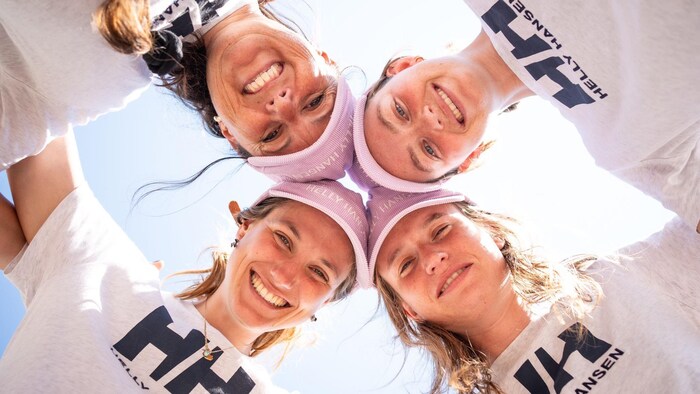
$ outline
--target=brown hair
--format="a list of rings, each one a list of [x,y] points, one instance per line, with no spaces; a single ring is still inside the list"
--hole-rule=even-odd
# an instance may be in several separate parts
[[[212,254],[213,262],[212,267],[204,269],[182,271],[169,276],[184,275],[201,275],[201,280],[188,287],[175,296],[183,300],[200,299],[205,299],[212,295],[219,287],[225,278],[226,267],[229,257],[229,253],[215,250]],[[297,327],[293,327],[264,333],[257,338],[252,345],[251,356],[257,356],[264,350],[281,343],[287,343],[282,359],[290,349],[294,341],[299,335]],[[255,205],[238,213],[235,219],[239,225],[247,221],[253,221],[262,219],[275,210],[291,200],[279,197],[270,197]],[[348,277],[336,289],[330,301],[337,301],[343,299],[350,294],[356,279],[356,271],[353,266]]]
[[[602,293],[602,287],[584,271],[596,258],[590,255],[574,256],[558,264],[552,264],[530,249],[521,248],[517,234],[509,227],[518,222],[507,216],[478,209],[465,202],[454,203],[467,218],[488,231],[490,235],[505,240],[501,250],[511,277],[513,289],[526,308],[544,302],[552,302],[555,313],[579,319],[594,308]],[[430,354],[434,369],[432,393],[439,393],[446,384],[461,393],[501,393],[500,388],[493,382],[487,359],[480,351],[472,346],[469,339],[429,322],[418,322],[408,317],[402,306],[402,300],[390,285],[375,272],[375,279],[380,296],[390,318],[398,333],[397,338],[407,347],[423,348]]]
[[[214,119],[216,112],[207,85],[206,74],[207,55],[203,40],[196,34],[194,42],[182,42],[182,50],[183,56],[177,67],[167,74],[159,76],[164,87],[172,92],[182,101],[184,105],[193,110],[200,116],[207,132],[216,137],[224,138],[218,124]],[[152,33],[150,29],[151,23],[149,19],[149,0],[106,0],[98,9],[93,16],[94,22],[101,34],[114,49],[122,53],[143,55],[154,49]],[[258,0],[258,5],[263,15],[283,25],[288,28],[305,36],[298,26],[292,27],[293,22],[288,20],[284,21],[266,6],[274,0]],[[234,146],[239,158],[247,159],[252,155],[240,146]]]

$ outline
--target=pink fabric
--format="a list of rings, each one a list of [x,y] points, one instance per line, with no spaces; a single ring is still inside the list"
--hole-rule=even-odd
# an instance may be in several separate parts
[[[345,79],[341,76],[338,81],[338,87],[334,107],[327,127],[315,143],[301,151],[285,155],[273,156],[256,156],[248,158],[247,162],[252,168],[276,181],[306,182],[324,179],[341,179],[352,163],[353,155],[352,128],[355,99]]]
[[[405,180],[392,175],[383,169],[374,159],[369,150],[365,137],[364,118],[367,93],[359,99],[355,108],[355,112],[353,126],[353,140],[356,159],[348,172],[351,178],[364,190],[368,190],[377,185],[390,189],[402,192],[427,192],[440,189],[446,181],[446,179],[430,183],[422,183]],[[387,145],[386,149],[394,149]]]
[[[404,217],[410,213],[421,208],[461,201],[469,201],[465,195],[445,189],[422,193],[415,193],[399,192],[381,187],[369,190],[368,213],[370,227],[368,269],[372,286],[374,283],[374,271],[378,254],[385,239],[395,225]]]
[[[357,279],[359,285],[364,288],[370,287],[371,283],[366,256],[367,252],[368,224],[365,209],[361,195],[346,188],[337,181],[329,180],[304,183],[292,182],[281,182],[271,188],[258,198],[254,205],[269,197],[283,197],[304,203],[321,211],[336,221],[347,234],[352,244],[356,259]]]

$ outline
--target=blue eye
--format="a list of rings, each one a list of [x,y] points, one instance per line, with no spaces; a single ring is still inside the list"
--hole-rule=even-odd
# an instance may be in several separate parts
[[[429,155],[433,157],[438,158],[438,156],[433,148],[428,144],[424,142],[423,145],[425,152]]]
[[[408,119],[408,117],[405,110],[399,103],[395,101],[394,103],[396,111],[399,115],[401,117],[405,119]]]

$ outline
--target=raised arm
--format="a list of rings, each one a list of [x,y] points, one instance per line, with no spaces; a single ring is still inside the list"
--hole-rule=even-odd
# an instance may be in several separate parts
[[[25,238],[30,243],[39,229],[57,206],[71,191],[84,182],[83,174],[73,133],[72,132],[54,140],[38,155],[29,157],[14,165],[7,170],[8,177],[17,215]]]
[[[0,270],[4,270],[10,262],[20,251],[26,242],[14,206],[4,196],[0,194]]]

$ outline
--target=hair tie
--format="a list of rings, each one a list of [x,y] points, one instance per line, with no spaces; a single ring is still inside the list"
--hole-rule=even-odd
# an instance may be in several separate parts
[[[161,30],[159,31],[152,31],[152,36],[154,44],[153,49],[144,55],[143,58],[151,72],[162,76],[168,74],[178,66],[183,57],[182,42],[178,36],[169,30]]]

